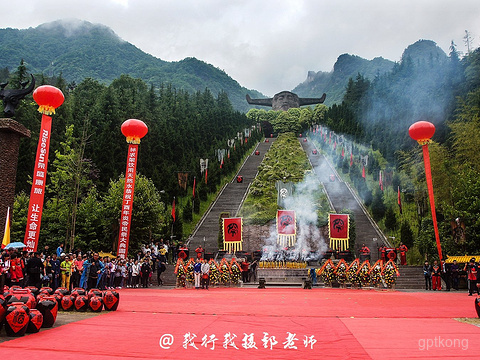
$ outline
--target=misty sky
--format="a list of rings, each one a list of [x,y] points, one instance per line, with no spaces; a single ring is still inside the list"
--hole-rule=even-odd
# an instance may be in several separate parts
[[[260,91],[269,97],[282,90],[291,90],[306,79],[308,71],[331,71],[338,56],[344,53],[354,54],[367,59],[381,56],[394,61],[399,61],[404,48],[420,39],[434,40],[447,54],[452,40],[456,43],[458,50],[466,52],[463,38],[467,29],[472,35],[474,49],[480,45],[480,0],[404,0],[400,1],[384,0],[288,0],[103,0],[21,0],[21,2],[3,1],[0,28],[22,28],[34,27],[49,21],[73,18],[106,25],[121,37],[144,51],[164,60],[175,61],[188,57],[195,57],[223,70],[243,86]]]

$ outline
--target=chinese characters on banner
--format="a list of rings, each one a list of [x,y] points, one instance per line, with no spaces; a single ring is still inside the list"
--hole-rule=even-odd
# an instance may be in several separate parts
[[[117,255],[123,259],[127,258],[132,212],[132,207],[134,195],[136,168],[138,152],[138,144],[129,144],[125,179],[125,183],[121,214],[120,223],[120,227],[117,251]]]
[[[349,214],[329,214],[329,226],[330,248],[333,250],[338,250],[343,251],[348,249],[349,231]]]
[[[26,250],[30,252],[37,250],[40,229],[44,199],[48,160],[50,137],[51,133],[52,117],[43,114],[42,119],[40,133],[37,149],[33,179],[30,197],[26,229],[25,233],[24,242],[27,245]]]

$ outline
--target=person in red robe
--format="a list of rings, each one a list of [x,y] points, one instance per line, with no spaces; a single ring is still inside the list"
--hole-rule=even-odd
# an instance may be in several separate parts
[[[201,259],[203,258],[203,254],[205,250],[203,249],[201,245],[199,245],[195,250],[197,258],[197,259]]]
[[[369,261],[370,255],[370,249],[364,244],[362,244],[362,248],[360,250],[360,261],[362,262],[368,259]]]
[[[398,250],[400,253],[400,264],[402,265],[406,265],[406,254],[408,250],[407,246],[402,243],[400,243]]]
[[[385,245],[382,244],[382,246],[380,246],[379,250],[380,254],[380,258],[385,264],[386,260],[386,249]]]

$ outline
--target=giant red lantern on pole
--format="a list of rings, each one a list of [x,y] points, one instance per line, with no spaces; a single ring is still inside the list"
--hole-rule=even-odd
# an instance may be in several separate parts
[[[41,127],[39,135],[34,172],[28,211],[27,223],[24,240],[27,251],[36,251],[37,249],[43,208],[47,169],[52,120],[50,115],[55,114],[55,109],[59,107],[64,101],[64,95],[58,88],[48,85],[44,85],[37,88],[33,93],[33,98],[39,106],[38,111],[42,113]]]
[[[129,119],[124,122],[121,127],[122,134],[126,137],[126,140],[129,145],[128,151],[124,190],[121,215],[120,220],[120,226],[117,250],[117,255],[123,259],[127,258],[128,252],[129,238],[133,204],[135,183],[137,158],[138,158],[138,145],[143,137],[147,134],[148,128],[143,121],[135,119]]]
[[[422,146],[424,161],[426,178],[432,216],[432,218],[439,257],[442,262],[443,259],[436,215],[434,198],[432,177],[428,145],[435,132],[435,127],[432,123],[425,121],[418,121],[410,126],[409,131],[410,137],[418,142]]]

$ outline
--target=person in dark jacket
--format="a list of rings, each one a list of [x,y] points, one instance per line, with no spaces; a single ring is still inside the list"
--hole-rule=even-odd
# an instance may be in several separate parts
[[[28,261],[26,267],[26,271],[28,275],[28,286],[34,286],[40,289],[42,276],[44,275],[44,265],[40,257],[40,252],[35,252],[33,257]]]
[[[452,285],[453,289],[458,290],[459,288],[459,272],[460,270],[456,260],[454,260],[450,268],[451,275],[452,279]]]
[[[431,273],[432,275],[432,269],[428,262],[429,261],[425,261],[423,268],[424,275],[425,279],[425,284],[426,290],[432,290],[432,278]]]
[[[141,275],[142,287],[146,288],[148,287],[148,283],[151,271],[152,271],[149,260],[146,256],[145,258],[142,259],[141,271]]]
[[[60,277],[60,261],[55,253],[54,255],[53,253],[52,259],[50,260],[52,275],[52,288],[54,291],[59,287]]]

